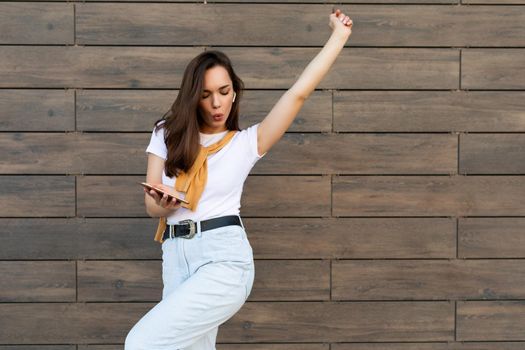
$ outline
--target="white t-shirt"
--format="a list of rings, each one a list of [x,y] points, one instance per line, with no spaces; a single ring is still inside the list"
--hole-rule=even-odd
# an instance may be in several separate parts
[[[207,162],[208,175],[206,184],[195,211],[182,207],[178,208],[173,214],[167,217],[167,224],[175,224],[182,220],[189,219],[196,221],[227,215],[239,215],[240,209],[240,202],[244,183],[250,171],[257,161],[263,157],[266,153],[260,156],[257,152],[257,130],[259,122],[243,130],[237,132],[229,142],[218,152],[208,155]],[[149,145],[145,150],[167,160],[167,149],[164,139],[164,127],[156,133],[153,129]],[[208,134],[200,133],[201,138],[200,143],[205,146],[215,143],[224,137],[229,130],[215,134]],[[167,177],[164,169],[162,176],[162,183],[174,188],[176,177]],[[184,193],[179,194],[184,198]]]

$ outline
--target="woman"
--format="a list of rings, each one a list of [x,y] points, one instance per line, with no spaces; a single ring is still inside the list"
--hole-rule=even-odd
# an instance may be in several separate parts
[[[162,272],[164,286],[162,300],[136,323],[127,336],[125,342],[125,350],[191,349],[196,350],[214,350],[218,328],[240,309],[250,294],[254,279],[253,253],[239,214],[240,202],[243,185],[251,169],[283,135],[293,121],[306,99],[326,74],[351,34],[352,21],[339,10],[329,16],[332,35],[317,56],[312,60],[292,87],[286,91],[262,122],[240,131],[238,126],[239,102],[244,85],[235,74],[227,56],[219,51],[206,51],[194,58],[185,70],[180,90],[168,117],[157,120],[148,148],[147,182],[189,202],[180,202],[144,189],[147,214],[161,218],[154,239],[162,244],[163,259]]]

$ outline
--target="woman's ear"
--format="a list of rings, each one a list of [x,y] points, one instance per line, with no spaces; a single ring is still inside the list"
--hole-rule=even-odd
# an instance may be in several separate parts
[[[232,102],[236,101],[235,100],[236,94],[234,91],[233,96]]]

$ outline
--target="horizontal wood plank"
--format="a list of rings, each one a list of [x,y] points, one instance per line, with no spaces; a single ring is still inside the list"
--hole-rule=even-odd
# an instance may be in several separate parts
[[[460,218],[458,225],[458,256],[461,258],[525,258],[525,224],[525,218]]]
[[[525,92],[519,91],[334,91],[333,111],[334,115],[334,131],[341,132],[508,132],[525,132],[524,112],[525,108]]]
[[[161,254],[160,244],[153,239],[158,222],[158,218],[93,218],[86,219],[80,218],[71,218],[67,219],[59,218],[5,218],[0,220],[0,226],[5,227],[0,236],[0,259],[10,259],[14,260],[23,259],[117,259],[161,259]],[[24,249],[20,249],[20,242],[24,242]]]
[[[459,163],[459,172],[463,174],[525,174],[525,139],[522,134],[460,134]]]
[[[457,135],[422,135],[416,134],[384,135],[316,134],[286,133],[264,158],[256,164],[252,170],[251,174],[284,174],[303,175],[383,173],[390,174],[451,174],[457,172]],[[0,133],[0,148],[9,149],[2,171],[9,174],[136,174],[144,173],[147,155],[145,151],[150,141],[151,133],[127,133]],[[334,148],[341,151],[334,153]]]
[[[242,219],[256,259],[319,259],[342,258],[368,259],[381,258],[454,258],[456,254],[456,220],[447,218],[267,218],[244,217]],[[73,218],[69,219],[53,218],[39,218],[7,219],[0,219],[0,226],[5,228],[0,237],[0,259],[6,260],[31,259],[161,259],[160,244],[153,239],[158,222],[158,218]],[[500,218],[502,222],[515,220],[510,218]],[[24,249],[19,249],[20,242],[24,242]],[[519,225],[514,231],[520,231]],[[486,244],[492,243],[489,238]],[[492,230],[499,226],[493,225]]]
[[[0,296],[0,302],[49,302],[53,301],[76,302],[76,261],[0,261],[0,274],[2,277],[2,286]]]
[[[41,217],[45,216],[56,217],[68,217],[75,216],[75,178],[71,176],[46,176],[42,175],[34,176],[12,176],[4,175],[0,177],[0,186],[2,189],[2,200],[0,203],[0,217]]]
[[[458,301],[457,306],[457,340],[462,341],[508,341],[525,340],[525,334],[522,327],[525,323],[525,301],[508,301]]]
[[[368,342],[391,341],[451,341],[454,337],[454,304],[449,302],[293,302],[258,302],[244,304],[240,311],[224,324],[219,331],[218,341],[232,340],[256,342],[274,342],[278,341],[295,342]]]
[[[75,92],[72,90],[46,90],[2,89],[0,92],[0,131],[71,131],[75,130]]]
[[[76,7],[76,37],[78,43],[86,45],[189,45],[246,46],[323,46],[331,31],[324,19],[330,14],[332,6],[311,4],[299,7],[293,4],[167,4],[79,3]],[[525,9],[519,7],[501,6],[496,7],[482,6],[435,6],[431,5],[391,6],[354,5],[349,15],[360,29],[355,31],[346,45],[353,46],[433,46],[437,47],[466,46],[521,46],[525,44],[525,39],[522,34],[525,30]],[[440,18],[440,28],[431,25],[436,17]],[[295,15],[295,21],[289,21],[288,16],[292,11]],[[280,34],[292,32],[293,36]],[[169,21],[176,16],[177,22]]]
[[[178,88],[185,67],[193,57],[200,53],[202,49],[190,47],[119,47],[97,46],[93,47],[85,46],[1,46],[0,51],[0,88],[111,88]]]
[[[522,342],[459,342],[437,343],[383,343],[357,343],[335,344],[331,344],[331,350],[521,350],[525,344]]]
[[[245,183],[241,203],[241,216],[328,216],[330,212],[330,177],[324,176],[248,176]],[[136,182],[143,181],[143,177],[131,176],[122,177],[104,176],[82,176],[77,178],[77,212],[79,216],[113,217],[117,216],[132,217],[143,217],[147,215],[144,200],[144,193]],[[272,187],[275,191],[270,192],[266,189]],[[311,198],[317,198],[313,202]]]
[[[71,44],[75,43],[74,17],[74,5],[70,3],[54,3],[50,2],[44,3],[18,2],[0,2],[0,31],[2,34],[0,37],[0,44],[34,44],[38,45],[49,44]]]
[[[525,196],[525,178],[521,176],[476,176],[336,176],[333,180],[333,209],[332,214],[338,216],[437,216],[450,216],[525,215],[525,209],[522,204]]]
[[[170,89],[179,88],[184,69],[191,59],[203,50],[191,47],[129,47],[107,46],[5,46],[0,48],[0,87],[17,88],[31,87],[62,88],[165,88]],[[458,49],[438,48],[344,48],[337,60],[317,88],[322,89],[457,89],[459,80],[459,53]],[[247,89],[289,89],[307,65],[319,52],[320,48],[273,48],[257,47],[247,50],[243,47],[223,47],[219,49],[229,56],[236,72],[243,80]],[[15,64],[18,70],[11,69]]]
[[[525,298],[525,285],[515,281],[525,281],[525,266],[521,260],[488,260],[449,260],[445,261],[429,260],[404,260],[400,261],[386,260],[375,261],[371,260],[337,260],[332,262],[332,300],[443,300],[472,299],[516,299]]]
[[[254,174],[374,174],[452,174],[457,172],[457,135],[431,135],[409,134],[390,135],[380,134],[303,134],[295,133],[285,135],[253,169]]]
[[[123,301],[160,301],[162,297],[162,261],[79,261],[77,274],[78,284],[78,301],[82,302]],[[330,300],[330,261],[308,260],[257,260],[255,264],[256,276],[248,301],[277,300],[275,301]],[[38,297],[38,292],[28,290],[28,294]],[[13,295],[17,291],[12,289]],[[73,289],[73,299],[75,294]]]
[[[525,49],[509,49],[462,49],[461,62],[461,89],[488,89],[492,90],[499,89],[525,89]]]
[[[131,90],[82,90],[77,92],[77,130],[86,131],[152,131],[154,122],[162,117],[169,110],[179,91],[171,90],[166,91],[150,90],[135,91]],[[330,132],[332,128],[332,93],[328,91],[314,91],[305,102],[302,108],[287,131],[292,132]],[[240,104],[239,124],[242,129],[259,122],[267,115],[285,91],[259,90],[244,90],[241,97],[237,93],[237,99]],[[111,123],[106,122],[111,119]]]

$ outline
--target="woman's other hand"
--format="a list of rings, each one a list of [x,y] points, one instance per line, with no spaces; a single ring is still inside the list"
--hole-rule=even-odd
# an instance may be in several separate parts
[[[144,188],[144,192],[151,196],[155,200],[156,204],[166,209],[174,210],[181,207],[181,203],[174,198],[168,199],[169,197],[165,194],[161,196],[155,191]],[[172,188],[163,184],[151,184],[155,187],[160,188],[169,193],[173,195],[178,195],[176,191]]]
[[[338,9],[330,13],[329,20],[329,25],[334,32],[339,32],[348,37],[351,35],[351,31],[353,22],[348,16],[343,13]]]

